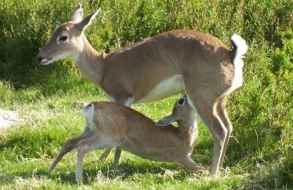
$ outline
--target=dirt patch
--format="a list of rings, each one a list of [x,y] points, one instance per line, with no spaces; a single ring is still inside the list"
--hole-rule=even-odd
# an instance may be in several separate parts
[[[0,109],[0,129],[5,128],[11,127],[12,125],[17,124],[20,120],[21,122],[21,120],[18,113],[15,111],[11,111]]]

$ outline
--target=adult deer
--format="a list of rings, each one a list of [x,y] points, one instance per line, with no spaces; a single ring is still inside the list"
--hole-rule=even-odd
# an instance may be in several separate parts
[[[242,75],[243,61],[242,59],[248,48],[245,41],[238,35],[234,34],[231,39],[234,48],[231,50],[224,45],[219,39],[208,34],[198,32],[179,30],[166,32],[145,40],[130,47],[106,55],[102,54],[98,54],[88,41],[84,33],[86,29],[91,23],[94,18],[99,14],[99,10],[83,19],[83,11],[81,6],[75,12],[71,20],[57,28],[50,40],[39,52],[38,57],[40,64],[47,65],[61,59],[72,57],[77,63],[82,75],[101,87],[117,103],[130,107],[133,103],[155,101],[181,92],[185,92],[191,100],[193,107],[198,113],[203,121],[207,126],[212,134],[214,139],[214,152],[210,171],[212,175],[217,175],[220,167],[223,161],[230,135],[232,131],[232,126],[225,109],[225,97],[237,89],[242,86],[243,80]],[[121,150],[117,148],[115,156],[115,164],[119,161]],[[105,155],[109,154],[109,150],[104,154]]]

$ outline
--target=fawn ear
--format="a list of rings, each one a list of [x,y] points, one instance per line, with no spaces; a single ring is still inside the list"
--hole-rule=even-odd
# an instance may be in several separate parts
[[[101,11],[101,9],[98,9],[97,11],[89,15],[83,19],[83,20],[76,24],[76,29],[80,31],[81,32],[82,32],[91,24],[94,19]]]
[[[79,7],[76,9],[71,18],[71,21],[75,22],[73,23],[78,23],[82,21],[84,13],[83,10],[82,4],[80,3],[79,2]]]
[[[167,116],[159,120],[156,124],[156,126],[163,127],[170,125],[174,122],[176,121],[175,117],[172,116],[172,115],[168,115],[170,116]]]

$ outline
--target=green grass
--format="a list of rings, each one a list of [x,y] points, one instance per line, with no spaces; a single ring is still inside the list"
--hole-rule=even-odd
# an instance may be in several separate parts
[[[72,152],[64,159],[51,176],[47,175],[47,168],[65,139],[78,134],[83,130],[84,121],[75,102],[85,102],[107,99],[102,91],[89,82],[82,79],[74,64],[67,60],[46,67],[37,65],[35,58],[38,50],[48,39],[57,25],[68,20],[78,1],[69,0],[65,1],[53,0],[44,1],[30,0],[1,0],[0,8],[0,108],[18,110],[24,121],[11,129],[0,131],[0,189],[171,189],[246,189],[250,190],[277,189],[293,189],[293,66],[293,21],[292,16],[293,4],[287,0],[274,1],[262,0],[256,1],[252,0],[240,1],[233,0],[217,1],[185,0],[180,1],[170,0],[136,0],[132,1],[120,0],[97,0],[91,9],[84,0],[86,14],[97,9],[99,2],[103,13],[87,31],[87,35],[94,47],[101,51],[113,51],[119,47],[165,31],[180,28],[197,30],[210,33],[220,38],[228,45],[232,32],[239,32],[249,43],[249,51],[245,60],[245,85],[229,98],[228,105],[229,114],[234,125],[234,129],[225,162],[225,167],[220,178],[214,179],[189,173],[173,164],[161,163],[148,161],[127,153],[123,153],[121,166],[114,168],[111,164],[112,158],[105,162],[97,161],[101,151],[90,153],[87,157],[85,167],[85,185],[77,186],[74,179],[75,157]],[[212,140],[206,127],[200,124],[200,135],[192,159],[204,164],[209,164],[212,154]],[[158,102],[147,104],[138,104],[134,108],[156,120],[169,112],[177,96]]]
[[[265,168],[265,163],[260,163],[256,166],[244,160],[232,161],[228,162],[221,178],[212,179],[205,175],[201,175],[192,174],[177,166],[171,163],[163,163],[146,160],[135,156],[129,153],[123,152],[122,161],[120,165],[116,168],[112,166],[113,155],[105,162],[97,161],[102,151],[98,150],[87,155],[84,170],[84,178],[85,184],[80,186],[76,185],[74,176],[76,159],[74,153],[70,153],[58,166],[51,175],[48,175],[47,169],[54,156],[56,155],[60,147],[66,139],[80,133],[83,129],[85,121],[79,113],[80,109],[73,103],[78,101],[83,102],[88,102],[94,100],[104,100],[105,96],[91,86],[92,94],[85,91],[78,93],[66,93],[43,97],[34,97],[39,94],[37,89],[29,89],[21,91],[16,91],[11,89],[6,85],[2,85],[2,91],[5,86],[7,94],[13,94],[13,97],[6,96],[7,103],[3,107],[20,111],[21,115],[24,119],[23,123],[4,131],[1,131],[0,140],[0,185],[1,189],[73,189],[77,188],[84,189],[90,188],[107,189],[215,189],[259,189],[268,187],[273,188],[289,189],[287,182],[278,182],[281,173],[272,168],[276,176]],[[211,158],[212,142],[208,132],[205,126],[200,125],[200,135],[193,156],[194,160],[204,164],[208,164]],[[173,97],[159,102],[148,104],[139,104],[134,107],[136,109],[155,119],[155,120],[168,113],[177,97]],[[266,170],[259,174],[249,172],[256,169],[252,167],[259,167],[258,170]],[[267,186],[267,181],[276,179],[277,181]],[[233,155],[231,148],[228,155]],[[277,167],[283,165],[283,163],[279,163]],[[18,101],[11,101],[15,99]]]

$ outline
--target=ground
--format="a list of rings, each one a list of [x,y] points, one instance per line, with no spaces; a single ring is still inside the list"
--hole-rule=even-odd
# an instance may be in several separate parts
[[[80,106],[74,102],[78,100],[81,102],[88,102],[97,99],[101,100],[106,98],[102,95],[98,95],[98,98],[91,95],[83,95],[82,99],[76,95],[69,94],[64,96],[55,95],[48,98],[43,98],[30,102],[23,102],[21,105],[16,102],[6,108],[18,110],[20,116],[24,121],[7,129],[3,130],[0,136],[0,183],[1,189],[38,189],[42,188],[49,189],[74,189],[77,187],[74,176],[75,168],[75,153],[71,153],[62,160],[58,166],[50,176],[47,170],[49,165],[58,151],[62,143],[68,138],[78,134],[82,131],[85,122],[80,113]],[[103,189],[191,189],[228,189],[226,188],[234,189],[239,186],[242,186],[246,178],[245,174],[234,174],[229,166],[220,178],[213,179],[205,175],[192,174],[177,166],[171,163],[163,163],[146,160],[133,155],[129,153],[123,152],[121,164],[117,167],[112,166],[113,155],[105,162],[99,162],[98,159],[102,151],[98,150],[88,154],[84,168],[84,173],[85,185],[79,186],[80,189],[97,187]],[[134,108],[143,112],[156,120],[161,116],[166,115],[170,110],[173,103],[178,97],[173,97],[160,102],[148,104],[138,104]],[[210,159],[211,143],[208,132],[204,126],[200,124],[200,138],[197,143],[197,147],[193,155],[194,160],[208,164]]]
[[[200,189],[214,189],[218,190],[225,189],[263,189],[262,183],[251,181],[252,174],[245,169],[245,160],[234,162],[230,165],[226,164],[220,177],[216,178],[212,178],[205,174],[193,174],[172,163],[167,163],[155,162],[143,159],[126,152],[123,152],[121,163],[117,168],[112,165],[113,155],[105,162],[97,161],[103,150],[98,150],[87,155],[84,167],[84,185],[78,186],[75,182],[75,152],[68,154],[60,163],[50,176],[48,173],[48,168],[53,159],[66,139],[79,134],[83,129],[85,122],[80,113],[80,104],[75,102],[89,102],[95,100],[105,100],[106,98],[103,94],[98,91],[94,93],[81,92],[56,94],[48,97],[31,98],[30,96],[38,94],[32,90],[25,91],[18,94],[15,102],[4,105],[5,109],[10,110],[16,110],[23,121],[12,127],[3,130],[0,134],[0,189],[96,189]],[[211,158],[212,144],[212,140],[206,127],[201,123],[199,126],[199,137],[192,157],[197,162],[205,164],[209,164]],[[142,112],[155,120],[157,120],[170,112],[174,102],[179,96],[175,96],[162,101],[153,103],[136,105],[135,109]],[[283,189],[287,189],[286,185]]]

